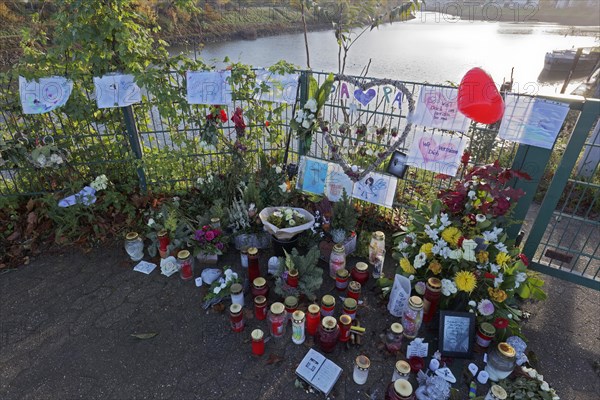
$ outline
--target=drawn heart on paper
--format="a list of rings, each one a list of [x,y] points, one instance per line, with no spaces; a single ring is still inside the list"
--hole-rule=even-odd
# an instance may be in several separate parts
[[[425,105],[428,112],[434,117],[439,118],[440,116],[445,119],[453,119],[456,115],[457,109],[456,102],[451,100],[447,100],[443,94],[439,93],[432,93],[426,95],[425,100]]]
[[[439,162],[446,160],[448,158],[454,157],[458,152],[457,146],[452,143],[441,143],[439,146],[433,138],[421,138],[419,141],[419,149],[426,163],[434,161]]]
[[[356,89],[354,92],[354,96],[363,106],[367,106],[368,103],[375,97],[377,93],[376,90],[371,88],[371,89],[367,90],[367,92],[362,92],[364,91],[360,89]]]
[[[351,180],[355,182],[359,181],[372,172],[385,160],[389,159],[390,156],[400,145],[405,143],[406,138],[412,127],[412,120],[415,108],[415,102],[411,91],[406,88],[403,83],[394,80],[386,79],[371,79],[368,83],[364,83],[364,79],[358,79],[351,76],[341,75],[336,75],[334,80],[340,83],[347,82],[358,88],[354,92],[354,96],[361,104],[366,105],[376,96],[377,92],[373,87],[380,86],[392,86],[402,92],[402,97],[407,101],[408,107],[408,114],[402,116],[406,119],[406,124],[403,131],[397,136],[395,141],[383,152],[379,153],[373,162],[364,168],[360,173],[352,171],[352,164],[339,151],[333,150],[340,147],[330,130],[322,132],[327,144],[332,150],[333,161],[339,164]]]

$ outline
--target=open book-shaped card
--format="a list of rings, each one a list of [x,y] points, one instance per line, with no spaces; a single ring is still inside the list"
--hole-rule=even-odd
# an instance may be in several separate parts
[[[341,368],[318,352],[312,349],[310,349],[296,369],[296,374],[313,387],[328,396],[341,374],[342,370]]]

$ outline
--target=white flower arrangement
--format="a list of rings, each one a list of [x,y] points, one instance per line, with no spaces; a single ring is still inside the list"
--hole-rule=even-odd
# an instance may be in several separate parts
[[[109,182],[107,176],[103,174],[98,176],[88,185],[97,191],[104,190],[108,187]]]

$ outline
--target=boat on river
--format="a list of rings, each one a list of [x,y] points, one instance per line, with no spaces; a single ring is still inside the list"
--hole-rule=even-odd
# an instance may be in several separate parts
[[[546,53],[545,60],[544,69],[548,71],[563,71],[567,72],[570,71],[573,65],[578,49],[568,49],[566,50],[556,50]],[[575,67],[575,71],[586,72],[591,72],[600,61],[600,47],[586,47],[588,48],[583,48],[578,61]]]

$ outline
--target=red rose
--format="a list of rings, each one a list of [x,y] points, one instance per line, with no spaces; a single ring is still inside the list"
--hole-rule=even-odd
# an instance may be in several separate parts
[[[506,329],[509,325],[509,320],[505,318],[501,318],[499,317],[495,319],[493,324],[496,329]]]
[[[461,162],[464,166],[466,168],[470,160],[471,154],[467,151],[465,150],[461,158]]]
[[[484,275],[485,278],[488,279],[496,279],[496,275],[492,274],[493,273],[486,272]]]
[[[266,120],[268,121],[265,121],[265,126],[268,127],[270,126],[270,121]]]
[[[525,266],[529,266],[530,262],[526,255],[522,253],[521,253],[518,255],[521,260]]]
[[[510,203],[507,199],[503,197],[500,197],[496,199],[496,200],[493,207],[493,212],[494,216],[500,216],[504,215],[508,211],[510,207]]]
[[[228,118],[226,111],[224,109],[220,109],[219,114],[220,121],[224,123],[227,122]]]

